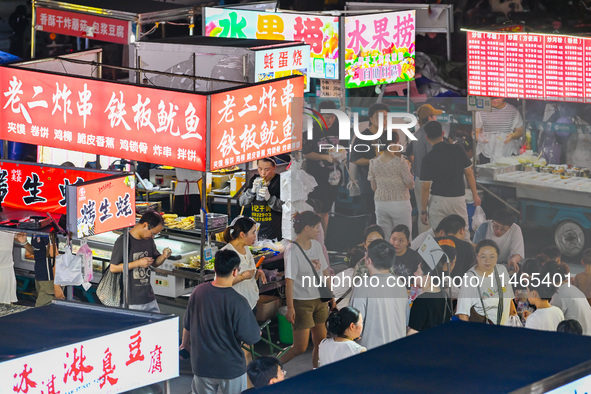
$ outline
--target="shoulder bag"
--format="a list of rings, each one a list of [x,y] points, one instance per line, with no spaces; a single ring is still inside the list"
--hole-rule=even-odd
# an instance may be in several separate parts
[[[488,318],[486,310],[484,305],[480,288],[480,281],[478,281],[478,292],[482,309],[484,313],[484,317],[478,313],[477,313],[474,306],[471,307],[470,312],[469,321],[473,322],[490,324],[494,325],[494,323]],[[504,306],[502,288],[500,284],[500,279],[498,273],[496,265],[494,268],[495,278],[499,295],[499,300],[497,308],[497,324],[501,324]],[[475,276],[476,274],[475,270],[474,272]]]
[[[291,243],[296,245],[302,253],[306,260],[310,265],[315,276],[318,284],[321,284],[318,288],[321,302],[327,302],[332,300],[333,296],[331,291],[329,287],[327,287],[325,283],[323,285],[318,274],[313,264],[308,257],[302,248],[296,241]]]
[[[122,273],[114,273],[110,271],[110,266],[105,269],[96,291],[97,296],[103,305],[107,306],[118,307],[121,305],[122,279]]]

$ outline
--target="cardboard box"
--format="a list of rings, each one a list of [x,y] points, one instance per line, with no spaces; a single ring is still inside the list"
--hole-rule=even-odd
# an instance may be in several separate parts
[[[264,295],[260,295],[259,299],[257,303],[257,311],[256,315],[257,321],[263,322],[269,319],[274,319],[279,309],[281,300],[280,297]]]

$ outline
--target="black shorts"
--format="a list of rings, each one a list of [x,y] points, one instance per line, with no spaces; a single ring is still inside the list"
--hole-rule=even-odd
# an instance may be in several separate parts
[[[327,213],[331,211],[332,206],[335,201],[337,196],[338,186],[332,186],[327,183],[322,185],[320,183],[308,196],[308,200],[314,200],[314,208],[317,213]]]

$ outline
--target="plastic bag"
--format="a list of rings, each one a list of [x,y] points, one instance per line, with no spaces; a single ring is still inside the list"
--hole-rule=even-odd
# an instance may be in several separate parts
[[[285,202],[290,201],[297,201],[299,200],[306,201],[308,195],[317,185],[315,178],[304,171],[302,168],[301,162],[295,160],[290,163],[290,169],[280,174],[280,182],[281,188],[280,195],[281,201]],[[292,187],[292,185],[296,185],[296,187]]]
[[[507,321],[505,325],[507,326],[514,327],[523,327],[523,325],[520,319],[517,315],[511,315]]]
[[[65,253],[56,257],[54,283],[57,285],[80,285],[83,283],[82,270],[81,266],[82,264],[80,256],[74,256],[71,251],[71,247],[66,247]]]
[[[92,252],[91,248],[86,243],[81,246],[76,255],[81,258],[81,265],[83,278],[84,282],[90,282],[93,278]]]
[[[356,164],[354,163],[349,163],[349,183],[347,184],[347,188],[349,192],[349,196],[352,197],[358,196],[361,194],[358,181],[358,169]]]
[[[480,225],[486,221],[486,216],[484,211],[481,206],[476,206],[474,213],[472,217],[472,231],[476,231]]]
[[[331,186],[337,186],[341,183],[342,176],[341,172],[337,166],[337,164],[335,163],[332,171],[329,173],[328,182]]]

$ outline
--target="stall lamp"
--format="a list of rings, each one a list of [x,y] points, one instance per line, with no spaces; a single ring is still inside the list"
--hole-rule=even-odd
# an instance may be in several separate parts
[[[134,43],[136,40],[135,34],[131,34],[130,39],[130,43]]]

